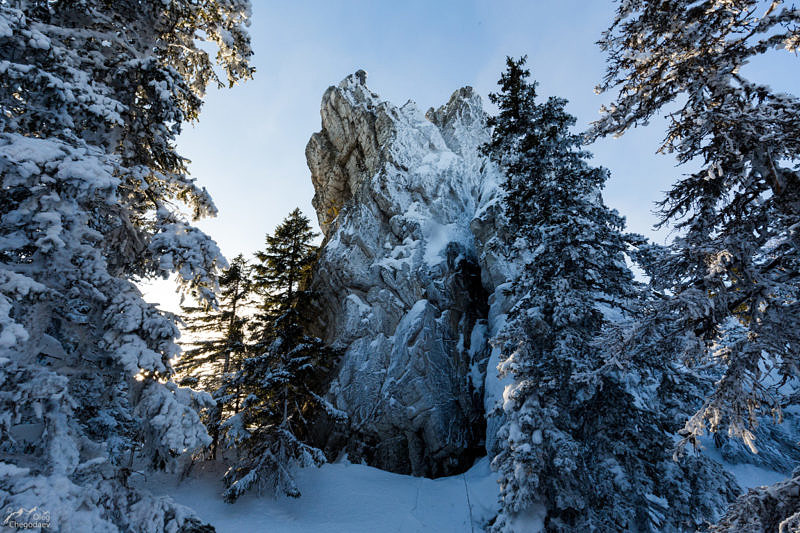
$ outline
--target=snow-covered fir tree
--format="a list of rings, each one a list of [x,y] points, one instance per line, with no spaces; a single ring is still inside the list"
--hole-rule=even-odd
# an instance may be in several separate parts
[[[691,434],[728,429],[741,438],[750,439],[748,427],[761,412],[778,414],[786,398],[781,389],[770,384],[774,377],[796,380],[800,363],[800,317],[798,262],[800,255],[800,174],[793,166],[800,158],[800,101],[792,95],[776,93],[743,77],[739,69],[752,58],[774,48],[798,51],[800,12],[774,1],[759,12],[760,2],[739,0],[730,2],[641,2],[621,4],[615,21],[600,43],[609,55],[608,73],[601,89],[621,88],[620,96],[595,126],[595,134],[620,134],[646,121],[668,103],[689,96],[671,116],[663,151],[675,153],[680,163],[694,161],[702,167],[681,179],[661,203],[662,224],[675,222],[682,232],[653,274],[666,291],[672,293],[684,312],[673,314],[672,337],[683,339],[682,351],[690,357],[722,358],[728,366],[713,396],[687,427]],[[725,322],[732,317],[749,329],[721,352],[716,350],[725,334]]]
[[[653,369],[647,365],[619,367],[599,343],[610,320],[623,321],[637,301],[638,290],[624,257],[630,242],[641,245],[642,238],[623,235],[624,219],[603,204],[600,192],[609,174],[605,169],[588,165],[589,154],[581,149],[582,136],[569,132],[576,120],[565,111],[565,100],[553,97],[537,104],[535,82],[529,82],[524,59],[507,59],[507,69],[499,81],[500,92],[489,96],[500,112],[489,120],[493,136],[483,150],[503,169],[506,213],[515,242],[511,244],[526,263],[522,275],[512,284],[515,301],[506,326],[495,341],[503,348],[499,373],[513,378],[504,395],[505,422],[498,434],[499,450],[491,465],[499,472],[502,509],[493,530],[514,532],[525,515],[544,505],[547,531],[670,531],[693,530],[736,495],[736,485],[709,462],[695,456],[681,463],[672,460],[672,433],[678,429],[655,391],[670,377],[668,369]]]
[[[209,438],[194,408],[209,403],[209,397],[175,386],[170,360],[177,355],[175,317],[145,302],[133,281],[176,273],[179,284],[200,300],[213,301],[217,268],[224,264],[216,244],[192,225],[180,208],[186,205],[194,219],[216,212],[209,195],[188,177],[185,162],[175,150],[175,139],[184,121],[197,118],[205,85],[218,80],[202,39],[217,43],[219,61],[231,83],[251,76],[249,40],[245,29],[250,9],[247,0],[173,1],[78,1],[11,0],[0,2],[0,399],[0,509],[37,508],[48,510],[53,531],[178,531],[198,526],[189,510],[128,487],[131,468],[142,460],[154,466],[170,466],[179,454],[208,445]]]
[[[174,367],[180,378],[180,384],[211,393],[216,405],[207,411],[205,423],[211,437],[210,456],[216,460],[219,446],[220,425],[223,419],[238,410],[239,396],[232,382],[233,375],[239,370],[246,351],[245,331],[247,320],[245,307],[250,297],[249,267],[241,254],[232,260],[230,265],[219,277],[218,303],[216,307],[198,305],[194,306],[183,306],[185,326],[182,330],[190,335],[190,340],[184,344],[184,352]]]
[[[318,251],[311,241],[315,236],[308,219],[296,208],[266,239],[266,249],[255,254],[259,262],[254,265],[254,286],[261,299],[259,319],[251,349],[252,355],[243,361],[242,368],[234,380],[244,398],[240,411],[224,423],[229,441],[237,452],[237,458],[225,476],[227,488],[224,494],[226,501],[234,501],[248,490],[269,491],[299,498],[300,494],[295,482],[293,471],[296,467],[318,465],[325,461],[324,454],[318,449],[305,443],[310,415],[316,408],[325,408],[333,415],[343,416],[321,397],[326,366],[332,364],[335,353],[318,338],[307,335],[304,326],[307,321],[303,315],[308,293],[304,287]]]
[[[621,134],[665,110],[669,111],[666,140],[660,151],[675,154],[679,163],[690,163],[698,169],[680,178],[661,202],[661,225],[672,224],[680,231],[651,274],[654,287],[666,297],[627,337],[633,342],[624,349],[631,355],[642,349],[681,358],[693,364],[715,362],[724,370],[713,391],[685,425],[685,442],[694,442],[707,431],[725,431],[757,450],[753,431],[762,416],[780,421],[787,406],[797,405],[800,362],[800,242],[800,99],[747,79],[741,68],[768,52],[784,50],[796,54],[800,45],[800,10],[777,1],[736,0],[721,2],[683,0],[675,2],[651,1],[621,2],[614,21],[599,43],[608,56],[608,70],[600,90],[620,93],[595,126],[594,135]],[[744,498],[736,505],[746,505],[753,500]]]

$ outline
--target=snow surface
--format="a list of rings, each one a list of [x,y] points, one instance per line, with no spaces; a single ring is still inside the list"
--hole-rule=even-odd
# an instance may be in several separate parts
[[[179,482],[173,474],[150,474],[142,484],[156,495],[166,495],[195,511],[201,520],[212,524],[219,533],[234,533],[267,531],[271,533],[349,533],[362,531],[404,533],[428,532],[447,533],[481,532],[499,509],[497,477],[490,469],[488,458],[483,457],[466,474],[436,479],[400,475],[344,460],[317,468],[308,468],[298,471],[297,480],[302,496],[298,499],[247,494],[231,505],[222,500],[222,463],[208,463],[185,480]],[[730,464],[725,462],[709,440],[703,452],[720,462],[734,475],[744,490],[781,481],[787,475],[748,464]],[[513,518],[513,527],[518,531],[537,533],[543,527],[544,509],[537,505]]]
[[[783,473],[772,470],[748,463],[732,463],[725,460],[719,451],[714,445],[712,437],[704,436],[699,439],[702,447],[701,452],[712,459],[722,464],[724,468],[734,476],[744,492],[751,488],[772,485],[789,477],[790,472]]]
[[[166,495],[195,511],[202,520],[212,524],[219,533],[261,532],[282,533],[392,532],[401,533],[431,532],[444,533],[481,532],[499,509],[496,474],[491,472],[488,458],[483,457],[466,474],[436,479],[400,475],[344,460],[318,468],[308,468],[298,471],[297,480],[302,496],[298,499],[247,494],[233,504],[226,504],[221,498],[223,464],[208,463],[183,481],[178,481],[173,474],[150,474],[142,484],[156,495]],[[784,479],[787,475],[748,464],[726,464],[709,441],[703,451],[723,464],[736,478],[745,491],[756,486],[769,485]],[[536,505],[513,518],[513,528],[526,533],[537,533],[543,526],[544,508]]]
[[[221,471],[208,470],[194,474],[182,482],[167,474],[150,475],[144,484],[154,493],[172,496],[177,502],[193,509],[201,519],[212,524],[219,533],[234,533],[267,531],[277,533],[324,532],[328,533],[360,531],[410,533],[415,532],[460,533],[481,531],[498,510],[498,487],[495,474],[490,471],[488,458],[482,458],[465,474],[445,478],[431,479],[395,474],[367,466],[343,461],[298,471],[297,480],[302,496],[298,499],[247,494],[233,504],[223,503],[222,495]]]

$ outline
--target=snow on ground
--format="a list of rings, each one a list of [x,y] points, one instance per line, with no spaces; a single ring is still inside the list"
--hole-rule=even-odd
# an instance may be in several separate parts
[[[296,498],[245,495],[232,505],[222,501],[222,470],[210,466],[179,482],[172,474],[151,474],[143,485],[155,494],[172,496],[178,503],[191,507],[203,521],[213,524],[219,533],[320,533],[346,533],[366,531],[373,533],[417,533],[421,532],[452,533],[480,532],[497,512],[498,485],[487,458],[482,458],[464,475],[435,479],[429,479],[395,474],[367,466],[344,461],[299,471],[296,477],[303,496]],[[730,464],[723,461],[712,444],[703,450],[734,474],[743,489],[772,484],[783,479],[787,475],[746,464]],[[514,524],[518,530],[530,533],[541,530],[544,509],[536,506],[515,519]]]
[[[498,492],[495,474],[490,471],[488,459],[482,458],[466,474],[443,478],[431,479],[400,475],[345,461],[299,471],[297,479],[302,495],[299,499],[280,497],[246,495],[233,504],[226,504],[222,499],[221,472],[206,471],[197,473],[182,482],[169,475],[151,475],[145,484],[153,493],[171,496],[179,503],[194,509],[201,519],[214,525],[219,533],[255,533],[259,532],[282,533],[390,532],[405,533],[427,532],[448,533],[479,532],[496,513]]]
[[[734,476],[744,492],[751,488],[767,485],[772,485],[789,477],[791,472],[782,473],[755,465],[747,463],[731,463],[725,460],[719,451],[714,445],[711,437],[706,436],[699,439],[702,447],[702,453],[714,460],[722,464],[724,468]]]

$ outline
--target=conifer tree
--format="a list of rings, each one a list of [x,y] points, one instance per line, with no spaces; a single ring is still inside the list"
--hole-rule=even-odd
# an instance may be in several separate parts
[[[758,414],[780,415],[781,407],[787,403],[786,389],[773,384],[797,379],[800,371],[800,232],[800,173],[795,166],[800,159],[800,99],[748,80],[739,69],[749,61],[773,48],[796,52],[800,43],[800,11],[776,1],[763,5],[753,0],[696,3],[687,0],[676,2],[646,1],[621,3],[615,21],[599,43],[609,56],[608,71],[601,90],[622,89],[619,97],[595,125],[594,135],[621,134],[648,119],[669,103],[688,97],[670,117],[666,140],[660,151],[676,153],[679,163],[697,162],[701,168],[678,181],[661,204],[662,225],[673,223],[681,230],[654,276],[663,289],[676,296],[668,305],[682,309],[677,313],[662,312],[657,317],[670,321],[669,339],[682,339],[681,353],[702,359],[720,358],[726,362],[725,374],[711,397],[686,427],[689,436],[725,429],[750,442]],[[727,320],[733,319],[748,329],[736,342],[725,342]]]
[[[259,262],[254,267],[254,285],[261,300],[261,312],[254,335],[251,356],[245,359],[234,383],[242,388],[243,400],[241,411],[226,422],[227,436],[239,452],[239,459],[226,474],[227,489],[224,496],[227,501],[234,501],[246,491],[267,489],[294,497],[301,496],[292,472],[297,466],[321,465],[326,460],[322,452],[304,442],[310,413],[319,406],[337,413],[320,395],[326,366],[333,360],[334,352],[319,339],[305,334],[303,311],[308,294],[305,285],[316,256],[316,248],[311,242],[315,236],[308,219],[296,208],[266,239],[266,249],[255,254]]]
[[[796,54],[800,45],[800,10],[781,1],[733,0],[728,2],[643,0],[620,3],[615,20],[598,43],[608,55],[607,73],[599,91],[619,90],[618,96],[596,124],[592,135],[622,134],[665,109],[670,111],[665,142],[660,151],[675,154],[679,163],[698,168],[679,179],[660,203],[661,225],[674,225],[679,233],[652,273],[653,288],[663,295],[662,302],[626,334],[630,342],[621,349],[632,356],[644,350],[682,359],[690,365],[720,363],[724,371],[701,406],[685,424],[684,443],[696,443],[705,432],[726,432],[743,440],[754,452],[759,447],[753,432],[761,417],[781,421],[783,410],[798,403],[797,385],[800,374],[800,140],[800,100],[796,95],[779,92],[747,78],[744,67],[766,53],[781,49]],[[771,523],[777,518],[770,515],[782,505],[764,505],[751,523]],[[736,506],[750,505],[749,511],[732,510],[739,520],[760,507],[744,496]],[[745,521],[729,521],[730,531],[743,531]],[[786,483],[772,493],[789,494]],[[797,474],[791,483],[800,485]]]
[[[251,326],[251,333],[253,340],[251,350],[257,353],[265,351],[271,342],[274,322],[285,310],[287,305],[294,306],[302,296],[301,286],[306,279],[316,258],[316,247],[310,243],[317,235],[310,226],[310,221],[296,207],[276,229],[274,234],[266,236],[265,249],[255,253],[256,261],[253,266],[253,287],[256,297],[257,310]]]
[[[510,244],[525,261],[524,273],[513,283],[514,304],[506,326],[495,341],[503,349],[498,373],[513,377],[502,408],[507,419],[498,434],[499,450],[491,465],[500,473],[502,511],[494,525],[495,531],[515,531],[517,519],[543,504],[547,531],[678,531],[695,527],[735,495],[735,485],[706,461],[693,465],[694,474],[687,474],[688,465],[672,462],[670,430],[677,430],[661,412],[658,395],[642,392],[642,384],[661,386],[668,375],[645,366],[621,369],[611,361],[599,340],[609,324],[608,316],[627,316],[639,293],[624,259],[630,241],[640,243],[642,239],[623,235],[624,219],[603,204],[600,191],[609,175],[605,169],[588,165],[589,154],[581,148],[582,136],[569,132],[576,120],[564,110],[566,100],[554,97],[536,104],[536,83],[529,82],[524,60],[507,59],[507,69],[499,81],[501,92],[489,96],[500,112],[488,122],[493,128],[491,141],[482,149],[505,171],[505,209],[516,242]],[[703,474],[713,474],[719,493],[708,497],[692,488]]]
[[[175,273],[182,288],[205,300],[213,300],[217,268],[224,263],[215,243],[191,224],[189,220],[216,213],[208,193],[187,176],[186,163],[175,150],[175,140],[184,121],[197,118],[206,84],[217,80],[212,59],[200,40],[212,41],[219,47],[218,61],[231,83],[251,75],[249,39],[245,30],[250,8],[245,0],[174,1],[8,0],[0,2],[0,373],[0,497],[3,509],[48,509],[53,531],[177,531],[192,527],[193,517],[166,498],[157,498],[128,486],[128,474],[140,463],[169,467],[180,454],[207,445],[208,437],[195,410],[209,398],[175,385],[170,360],[177,354],[175,317],[144,301],[133,281]]]
[[[205,306],[184,306],[184,331],[192,336],[181,357],[174,367],[181,378],[181,384],[211,393],[216,405],[208,410],[206,425],[212,439],[210,449],[211,458],[216,459],[219,446],[220,425],[225,417],[238,409],[238,396],[231,382],[234,374],[239,368],[246,352],[245,333],[246,322],[245,306],[248,301],[250,288],[249,268],[242,254],[233,259],[229,267],[223,271],[219,279],[218,304],[216,308]]]

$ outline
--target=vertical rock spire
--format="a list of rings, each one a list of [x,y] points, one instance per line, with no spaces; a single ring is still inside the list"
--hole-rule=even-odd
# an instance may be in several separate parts
[[[319,312],[318,333],[345,352],[329,394],[331,402],[350,415],[351,427],[340,435],[321,424],[318,439],[331,450],[345,448],[351,458],[393,471],[421,475],[443,475],[465,470],[476,456],[484,453],[485,425],[482,399],[490,329],[488,293],[505,280],[505,260],[482,249],[494,223],[473,224],[477,217],[495,216],[489,207],[500,193],[498,172],[476,150],[488,137],[480,98],[468,87],[455,92],[448,104],[424,116],[411,101],[400,108],[382,100],[366,87],[366,72],[358,71],[324,93],[321,106],[322,130],[312,136],[305,151],[315,188],[314,206],[326,238],[313,281]],[[471,229],[473,225],[482,231],[477,240]]]

